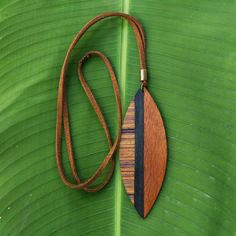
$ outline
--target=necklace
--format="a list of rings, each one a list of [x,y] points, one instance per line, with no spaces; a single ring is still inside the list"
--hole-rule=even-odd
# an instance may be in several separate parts
[[[58,90],[57,114],[56,127],[56,158],[59,175],[66,186],[75,189],[82,189],[88,192],[96,192],[100,190],[108,183],[112,176],[115,166],[114,155],[120,143],[120,148],[119,153],[122,179],[127,193],[132,203],[140,215],[144,218],[148,215],[160,191],[164,178],[167,159],[167,147],[165,131],[161,115],[154,101],[147,88],[147,80],[146,57],[145,51],[146,47],[144,32],[140,24],[136,19],[129,15],[123,13],[113,12],[111,13],[104,13],[95,17],[86,24],[76,36],[69,47],[61,70],[60,80]],[[69,121],[68,105],[66,94],[66,70],[70,55],[73,49],[79,40],[92,25],[108,17],[121,17],[127,20],[130,24],[134,32],[139,50],[141,79],[140,80],[140,88],[131,102],[127,110],[122,126],[122,116],[120,94],[115,74],[108,58],[98,51],[90,51],[86,53],[79,63],[78,68],[78,77],[99,120],[104,130],[110,149],[106,157],[92,176],[82,183],[76,168],[72,145]],[[85,62],[93,56],[97,56],[101,58],[107,67],[111,79],[116,100],[118,115],[118,133],[115,142],[112,144],[108,127],[99,106],[96,101],[84,77],[82,69]],[[62,129],[64,129],[66,144],[71,169],[76,185],[67,180],[62,161],[61,147],[62,141]],[[103,182],[97,186],[89,187],[101,174],[110,162],[112,163],[111,168],[107,176]]]

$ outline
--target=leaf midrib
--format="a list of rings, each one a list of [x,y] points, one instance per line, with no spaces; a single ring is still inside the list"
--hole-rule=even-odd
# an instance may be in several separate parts
[[[124,112],[126,89],[126,80],[127,58],[127,52],[128,30],[128,22],[126,21],[122,21],[121,33],[120,38],[121,36],[120,53],[120,88],[122,104],[122,109]],[[121,200],[122,202],[121,193],[122,188],[121,183],[121,179],[119,161],[117,161],[116,164],[115,186],[115,209],[114,232],[114,236],[120,236],[121,234]],[[121,11],[124,13],[129,13],[129,1],[122,0],[121,3]]]

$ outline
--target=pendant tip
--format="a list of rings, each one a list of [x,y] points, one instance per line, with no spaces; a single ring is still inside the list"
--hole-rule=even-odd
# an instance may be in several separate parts
[[[141,212],[137,210],[139,209],[136,209],[140,217],[141,216],[144,220],[146,218],[149,212]]]
[[[139,207],[139,205],[136,205],[134,204],[136,210],[139,215],[140,216],[144,219],[147,217],[151,209],[149,211],[145,211],[142,207]]]

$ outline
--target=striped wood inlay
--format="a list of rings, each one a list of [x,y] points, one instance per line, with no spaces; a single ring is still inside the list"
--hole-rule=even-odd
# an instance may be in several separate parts
[[[132,100],[126,114],[126,118],[123,123],[122,128],[122,132],[120,144],[120,149],[119,153],[121,169],[121,173],[124,185],[132,203],[134,204],[134,185],[135,163],[135,121],[134,117],[135,113],[135,104]]]

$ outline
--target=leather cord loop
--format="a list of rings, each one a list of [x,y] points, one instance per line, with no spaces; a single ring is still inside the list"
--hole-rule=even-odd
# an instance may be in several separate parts
[[[100,51],[88,51],[80,61],[78,67],[78,76],[83,88],[84,89],[89,100],[104,130],[110,149],[107,155],[103,161],[92,176],[83,182],[80,179],[76,169],[75,161],[73,152],[69,119],[68,106],[66,94],[66,69],[72,50],[79,40],[90,27],[100,20],[110,17],[118,16],[127,20],[132,27],[135,34],[139,50],[140,60],[140,69],[146,69],[145,48],[145,37],[144,32],[139,22],[131,16],[127,14],[117,12],[105,13],[97,16],[87,23],[75,37],[68,49],[61,71],[61,72],[58,90],[57,111],[56,130],[56,158],[59,175],[66,186],[75,189],[82,189],[88,192],[96,192],[103,188],[109,181],[112,176],[114,170],[115,164],[113,156],[118,146],[121,134],[122,116],[120,94],[118,85],[115,74],[109,61]],[[105,64],[111,79],[116,101],[118,114],[118,134],[113,145],[112,143],[108,127],[99,106],[96,101],[86,81],[85,81],[82,68],[84,63],[91,57],[96,56],[101,58]],[[66,143],[70,166],[74,178],[76,182],[75,184],[68,181],[63,167],[61,150],[62,140],[62,129],[64,126],[64,130]],[[109,163],[111,161],[111,167],[109,172],[104,181],[100,184],[92,188],[88,187],[98,178]]]

